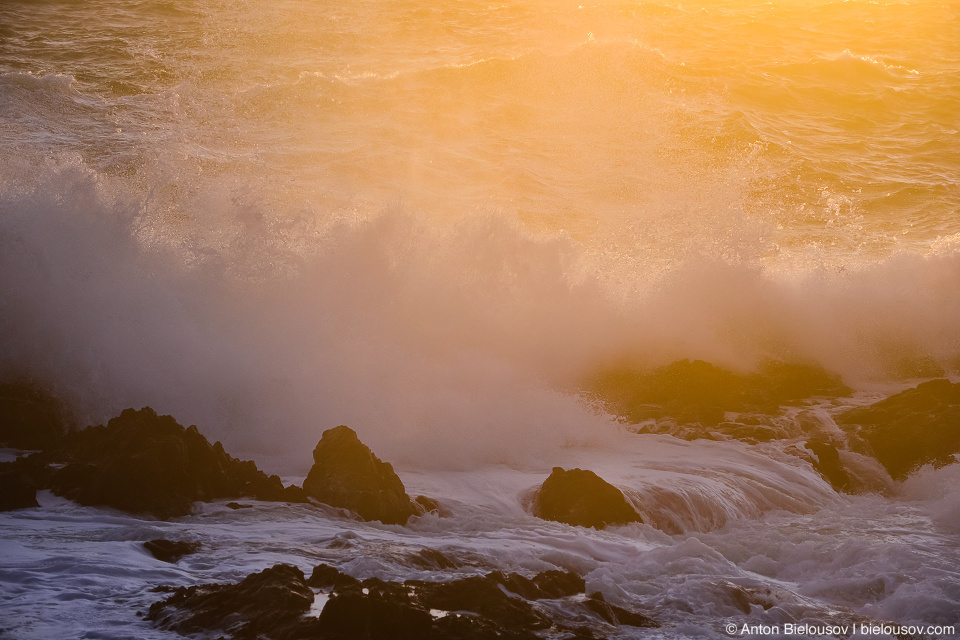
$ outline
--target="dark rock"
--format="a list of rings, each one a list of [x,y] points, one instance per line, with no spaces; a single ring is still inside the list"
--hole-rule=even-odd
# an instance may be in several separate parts
[[[462,565],[439,551],[433,549],[425,548],[408,556],[409,565],[422,569],[433,570],[446,570],[459,568]]]
[[[558,571],[543,572],[532,578],[498,572],[447,582],[408,581],[401,583],[371,578],[361,581],[323,563],[315,568],[308,582],[297,568],[281,564],[249,577],[235,585],[204,585],[172,590],[172,595],[152,606],[147,618],[161,628],[184,634],[225,634],[235,640],[406,640],[539,640],[541,631],[566,632],[566,637],[594,640],[598,637],[585,627],[568,628],[563,620],[552,620],[528,600],[571,596],[582,592],[583,580],[576,575]],[[590,605],[608,623],[655,627],[654,622],[635,613],[601,602]],[[313,601],[312,587],[327,593],[328,599],[318,617],[303,616]],[[528,593],[529,599],[514,594]]]
[[[158,416],[150,407],[137,411],[128,408],[105,426],[90,427],[66,437],[58,451],[66,464],[52,475],[50,482],[55,493],[89,506],[104,505],[135,513],[144,513],[166,518],[190,513],[193,502],[249,496],[264,500],[288,500],[291,495],[276,476],[267,476],[251,461],[241,461],[228,455],[218,441],[212,446],[194,425],[185,429],[169,416]]]
[[[766,413],[778,413],[780,405],[793,405],[813,396],[850,396],[851,390],[838,377],[815,365],[771,361],[763,362],[755,373],[741,374],[732,372],[702,361],[681,360],[651,372],[631,367],[618,367],[605,370],[588,381],[587,388],[613,412],[635,423],[671,415],[680,423],[693,422],[706,426],[715,426],[723,421],[725,412],[759,409]]]
[[[579,469],[565,470],[556,466],[540,488],[534,507],[534,515],[543,519],[599,529],[610,525],[642,522],[641,517],[627,501],[620,490],[603,480],[592,471]]]
[[[902,479],[921,465],[930,464],[939,467],[955,462],[954,455],[960,452],[960,383],[954,384],[944,378],[927,382],[871,405],[848,410],[837,417],[837,422],[846,425],[860,425],[855,435],[864,441],[868,450],[887,470],[894,479]]]
[[[325,564],[320,564],[315,567],[308,581],[308,585],[314,588],[323,589],[341,590],[356,587],[360,584],[360,581],[353,577],[343,573],[335,568]]]
[[[833,444],[820,440],[810,440],[805,443],[805,448],[812,452],[815,456],[813,463],[814,468],[837,492],[852,493],[854,485],[846,470],[841,463],[838,450]]]
[[[501,581],[500,576],[473,576],[450,582],[433,583],[409,581],[405,584],[414,586],[419,600],[426,608],[444,611],[468,611],[476,613],[503,627],[511,629],[528,629],[533,630],[549,628],[551,624],[550,620],[524,599],[507,595],[500,587]]]
[[[314,595],[299,569],[290,565],[278,564],[259,573],[251,574],[238,584],[211,584],[179,588],[169,597],[152,605],[146,618],[160,628],[186,635],[195,634],[210,630],[222,630],[237,638],[255,638],[259,637],[280,638],[290,633],[313,603]]]
[[[45,450],[56,446],[73,423],[72,419],[63,403],[38,386],[25,383],[0,383],[0,446],[31,450]]]
[[[552,599],[566,597],[585,592],[585,582],[583,578],[575,573],[556,570],[551,570],[537,574],[532,580],[540,592],[538,598],[545,598]]]
[[[307,495],[332,506],[349,509],[365,520],[378,520],[386,524],[405,524],[408,518],[417,512],[402,483],[390,464],[383,462],[365,445],[360,441],[353,430],[345,426],[340,426],[324,432],[313,454],[315,463],[304,482],[303,488]]]
[[[414,508],[418,516],[427,513],[434,513],[441,517],[449,517],[451,514],[449,510],[445,508],[435,499],[420,495],[414,499]]]
[[[192,554],[199,550],[200,546],[198,543],[193,543],[182,541],[175,541],[163,539],[154,539],[144,543],[144,547],[155,558],[163,562],[174,563],[178,561],[182,556]]]
[[[596,614],[609,624],[630,626],[637,627],[648,627],[655,628],[661,626],[656,621],[641,614],[630,611],[608,603],[600,592],[596,592],[589,595],[585,603],[586,608]]]
[[[29,476],[16,470],[10,465],[6,465],[0,472],[0,511],[6,511],[39,506],[36,497],[36,484]]]
[[[381,640],[422,640],[431,636],[433,617],[424,609],[413,605],[409,600],[395,597],[387,598],[375,593],[349,592],[331,598],[324,607],[319,617],[317,628],[322,630],[323,638],[350,640],[358,639]]]
[[[246,504],[242,504],[235,502],[228,502],[225,506],[233,510],[249,509],[252,508],[252,505]]]

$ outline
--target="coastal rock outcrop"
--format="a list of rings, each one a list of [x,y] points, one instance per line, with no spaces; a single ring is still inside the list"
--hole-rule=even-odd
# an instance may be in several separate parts
[[[66,463],[53,473],[49,481],[54,493],[89,506],[105,505],[134,513],[150,514],[161,519],[190,514],[193,502],[248,496],[275,501],[305,501],[302,492],[296,487],[285,488],[277,476],[267,476],[251,461],[242,461],[229,456],[218,441],[212,446],[194,425],[186,429],[170,416],[160,416],[148,407],[137,411],[129,408],[104,426],[91,427],[69,434],[64,440],[53,459]]]
[[[903,479],[917,468],[926,464],[941,466],[955,462],[954,456],[960,452],[960,383],[952,383],[944,378],[924,383],[868,406],[851,409],[837,417],[837,422],[851,430],[853,434],[864,442],[868,451],[884,466],[894,479]]]
[[[633,522],[642,522],[641,517],[627,501],[621,491],[601,478],[594,472],[577,468],[566,470],[559,467],[554,467],[551,474],[543,483],[536,497],[533,512],[539,518],[580,526],[602,529],[609,525],[627,524]]]
[[[301,570],[290,565],[279,564],[260,572],[249,575],[237,584],[209,584],[177,588],[170,597],[152,605],[146,618],[160,628],[186,635],[212,630],[225,631],[235,638],[283,638],[314,602],[314,594],[307,584]]]
[[[586,388],[612,412],[634,423],[668,416],[682,423],[694,423],[714,427],[722,423],[727,411],[736,412],[749,410],[777,414],[781,405],[794,405],[813,396],[849,396],[852,391],[836,376],[816,365],[771,360],[761,363],[756,371],[751,373],[736,373],[702,361],[681,360],[652,371],[626,366],[610,368],[600,372],[587,382]]]
[[[214,584],[176,588],[169,597],[152,605],[147,618],[159,627],[186,634],[225,633],[230,639],[265,638],[272,640],[304,640],[308,638],[388,640],[537,640],[543,630],[551,629],[568,638],[596,638],[593,629],[614,625],[657,627],[658,623],[642,614],[607,603],[599,592],[584,598],[584,580],[576,574],[553,570],[529,578],[513,573],[494,572],[446,582],[411,580],[401,583],[372,578],[360,580],[327,565],[317,565],[308,581],[297,567],[277,565],[234,584]],[[540,607],[534,603],[539,600],[567,599],[562,607]]]
[[[303,484],[305,494],[323,503],[356,512],[364,520],[377,520],[387,524],[405,524],[410,516],[423,512],[424,508],[416,506],[406,492],[403,484],[390,463],[383,462],[365,445],[361,442],[354,431],[346,426],[338,426],[324,432],[313,453],[314,464]]]

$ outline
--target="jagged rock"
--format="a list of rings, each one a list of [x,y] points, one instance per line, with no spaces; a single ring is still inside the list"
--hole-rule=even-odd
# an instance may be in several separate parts
[[[459,568],[462,565],[457,561],[451,558],[439,551],[433,549],[425,548],[408,556],[408,560],[411,565],[421,569],[436,570],[446,570]]]
[[[331,506],[349,509],[365,520],[378,520],[386,524],[405,524],[409,517],[417,512],[401,481],[390,464],[382,461],[365,445],[358,438],[355,432],[347,426],[339,426],[324,432],[313,454],[315,462],[303,484],[303,488],[307,495]]]
[[[235,585],[206,585],[173,589],[157,589],[173,594],[152,606],[147,618],[159,627],[186,634],[226,633],[231,639],[290,640],[539,640],[538,632],[550,629],[583,640],[597,638],[587,626],[567,627],[568,619],[554,620],[545,613],[556,608],[537,608],[530,600],[575,596],[583,593],[584,581],[578,575],[557,571],[546,571],[532,578],[498,572],[447,582],[408,581],[401,583],[371,578],[361,581],[327,565],[318,565],[307,582],[298,568],[278,564]],[[581,623],[592,614],[599,621],[617,625],[658,626],[647,617],[603,602],[602,596],[592,596],[583,606],[575,600],[569,605],[584,611],[575,618]],[[328,599],[318,617],[303,616],[314,599],[310,586],[321,591]]]
[[[53,473],[49,483],[55,493],[89,506],[104,505],[135,513],[143,513],[165,518],[189,514],[193,502],[250,496],[265,500],[302,501],[297,488],[284,488],[278,476],[267,476],[251,461],[241,461],[228,455],[218,441],[212,446],[195,426],[184,428],[170,416],[159,416],[148,407],[137,411],[128,408],[105,426],[90,427],[66,437],[58,451],[66,466]]]
[[[334,567],[324,564],[320,564],[315,567],[308,582],[309,586],[320,589],[331,589],[335,591],[340,591],[359,586],[360,581],[353,577],[341,572]]]
[[[659,623],[641,614],[630,611],[608,603],[600,592],[596,592],[589,595],[584,604],[591,611],[595,613],[610,624],[617,625],[623,625],[637,627],[660,627]]]
[[[598,476],[594,472],[577,468],[569,470],[554,466],[551,474],[543,483],[536,498],[533,513],[539,518],[574,525],[602,529],[608,525],[625,524],[633,522],[642,522],[641,517],[627,501],[621,491]]]
[[[501,583],[500,576],[472,576],[455,581],[435,583],[407,581],[407,585],[415,585],[418,599],[426,608],[444,611],[470,611],[478,614],[505,628],[538,630],[551,627],[551,621],[536,609],[526,600],[508,595],[500,588]]]
[[[66,409],[64,404],[39,387],[25,383],[0,383],[0,446],[31,450],[45,450],[56,446],[73,423]]]
[[[6,511],[39,506],[36,497],[36,484],[29,476],[15,469],[11,463],[0,469],[0,511]]]
[[[805,443],[805,448],[814,453],[813,465],[815,470],[838,492],[849,493],[853,492],[854,485],[849,475],[841,462],[837,448],[833,444],[820,440],[810,440]]]
[[[297,624],[313,603],[314,595],[308,586],[300,569],[286,564],[278,564],[261,572],[249,575],[238,584],[211,584],[177,588],[170,597],[152,605],[146,618],[160,628],[186,635],[212,630],[229,632],[234,638],[283,637]]]
[[[960,383],[954,384],[944,378],[927,382],[871,405],[848,410],[836,418],[839,424],[861,426],[854,434],[865,442],[870,452],[895,479],[902,479],[917,468],[925,464],[932,464],[939,467],[954,462],[954,455],[960,453]]]
[[[692,422],[707,426],[715,426],[722,422],[726,411],[741,411],[760,408],[766,413],[776,413],[781,405],[791,405],[813,396],[849,396],[852,391],[836,376],[815,365],[772,361],[762,362],[755,373],[743,374],[732,372],[702,361],[681,360],[649,373],[632,367],[616,367],[601,372],[588,381],[587,388],[613,412],[635,423],[670,416],[682,423]]]
[[[199,550],[200,546],[198,543],[193,543],[182,541],[175,541],[163,539],[154,539],[144,543],[144,548],[155,558],[163,562],[174,563],[178,561],[182,556],[192,554]]]

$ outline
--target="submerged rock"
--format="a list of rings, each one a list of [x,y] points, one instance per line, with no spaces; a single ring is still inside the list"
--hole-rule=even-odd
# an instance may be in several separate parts
[[[387,524],[405,524],[410,516],[423,512],[423,508],[417,509],[407,494],[401,481],[390,464],[382,461],[365,445],[361,442],[354,431],[346,426],[339,426],[324,432],[313,454],[315,462],[303,484],[303,489],[307,495],[331,506],[349,509],[365,520],[377,520]]]
[[[871,405],[848,410],[836,418],[839,424],[860,426],[854,432],[866,445],[869,451],[887,470],[894,479],[902,479],[921,465],[943,466],[955,461],[954,456],[960,452],[960,383],[954,384],[944,378],[927,382]]]
[[[182,556],[192,554],[199,550],[200,546],[198,543],[193,543],[182,541],[175,541],[163,539],[154,539],[144,543],[144,548],[155,558],[161,561],[171,563],[176,563]]]
[[[233,639],[304,640],[311,638],[334,640],[535,640],[548,628],[558,637],[597,638],[583,623],[592,619],[596,625],[658,626],[656,622],[641,614],[608,604],[597,594],[583,600],[584,582],[579,575],[558,571],[548,571],[529,578],[513,573],[496,572],[446,582],[408,581],[401,583],[371,578],[361,581],[327,565],[316,566],[308,582],[298,568],[285,565],[277,565],[233,585],[206,585],[174,589],[172,595],[151,606],[147,619],[159,627],[185,634],[224,633]],[[304,615],[315,599],[311,587],[320,591],[326,600],[318,615]],[[570,598],[563,607],[539,607],[536,600]]]
[[[578,526],[590,527],[601,529],[609,525],[625,524],[633,522],[642,522],[641,517],[627,501],[621,491],[605,481],[592,471],[575,468],[568,471],[556,466],[550,475],[543,483],[536,498],[533,513],[540,518]]]
[[[242,461],[229,456],[218,441],[212,446],[194,425],[186,429],[169,416],[159,416],[149,407],[136,411],[128,408],[105,426],[91,427],[69,435],[58,450],[59,459],[67,463],[53,474],[49,482],[55,493],[89,506],[104,505],[135,513],[143,513],[165,518],[190,514],[193,502],[249,496],[264,500],[287,501],[304,501],[302,494],[296,487],[284,488],[278,476],[266,476],[252,461]]]

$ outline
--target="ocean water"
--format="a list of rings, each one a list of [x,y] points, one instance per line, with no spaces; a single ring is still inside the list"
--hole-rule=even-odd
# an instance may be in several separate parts
[[[598,368],[625,359],[650,368],[688,357],[747,372],[766,358],[817,363],[841,375],[857,394],[805,409],[830,429],[835,412],[960,369],[960,5],[942,1],[725,0],[675,3],[531,1],[117,0],[4,0],[0,10],[0,375],[39,380],[76,406],[83,424],[101,423],[124,408],[150,405],[281,476],[303,477],[322,430],[347,423],[383,458],[394,463],[409,488],[456,504],[454,519],[423,519],[407,530],[358,523],[271,504],[235,514],[215,505],[174,523],[152,523],[44,497],[45,509],[2,516],[4,632],[16,638],[165,637],[132,615],[152,601],[152,584],[234,579],[277,561],[332,561],[360,576],[413,577],[400,550],[430,545],[511,570],[575,567],[611,600],[640,609],[667,623],[665,637],[724,637],[723,622],[870,618],[908,624],[960,624],[960,502],[956,468],[926,469],[898,484],[866,460],[854,460],[882,492],[840,497],[805,462],[784,452],[792,441],[752,445],[633,434],[578,394],[583,379]],[[589,467],[625,489],[650,523],[599,533],[538,521],[523,511],[524,497],[557,465]],[[160,531],[198,536],[211,554],[160,568],[136,544]],[[724,594],[724,581],[771,589],[778,605],[744,615]],[[353,552],[322,550],[336,535],[358,535]]]

